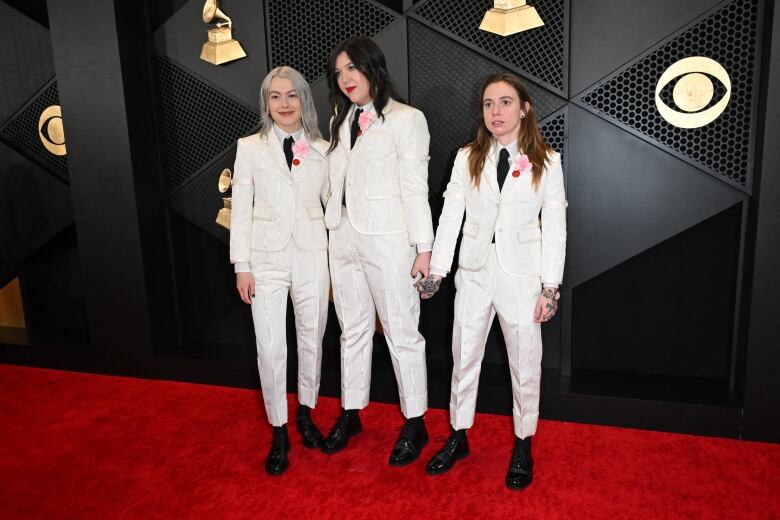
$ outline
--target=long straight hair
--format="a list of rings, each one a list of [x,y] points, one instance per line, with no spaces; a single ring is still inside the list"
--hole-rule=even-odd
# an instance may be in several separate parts
[[[363,37],[346,39],[336,46],[330,54],[327,65],[327,78],[329,89],[329,101],[332,111],[332,118],[330,126],[330,135],[331,139],[328,153],[335,149],[339,142],[339,129],[346,117],[352,103],[339,87],[335,69],[336,59],[342,53],[346,53],[353,65],[365,76],[369,83],[369,91],[377,117],[384,119],[382,112],[390,98],[398,99],[387,68],[385,57],[381,50],[371,39]]]
[[[553,150],[547,143],[538,128],[537,122],[529,94],[519,77],[510,73],[499,73],[488,76],[483,83],[479,93],[477,115],[478,128],[476,138],[465,146],[469,151],[468,164],[469,176],[474,185],[479,188],[481,175],[487,155],[490,150],[494,137],[486,127],[483,110],[483,100],[486,89],[494,83],[505,82],[514,88],[521,104],[528,103],[529,108],[521,122],[518,135],[518,150],[527,155],[532,165],[532,187],[537,190],[545,166],[549,161]]]
[[[289,79],[298,95],[301,102],[302,127],[306,136],[310,138],[322,138],[318,126],[318,119],[310,87],[303,76],[296,70],[288,66],[281,66],[275,68],[268,73],[261,84],[259,101],[262,119],[262,125],[259,131],[260,135],[267,135],[274,123],[270,113],[269,103],[270,87],[272,79],[277,77]]]

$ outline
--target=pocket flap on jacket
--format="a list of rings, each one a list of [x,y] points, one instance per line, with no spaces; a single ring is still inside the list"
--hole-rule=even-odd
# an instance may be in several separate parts
[[[308,215],[311,220],[321,219],[324,218],[324,213],[322,208],[320,204],[312,206],[308,206],[307,209]]]
[[[381,184],[369,185],[366,187],[367,199],[380,199],[391,198],[400,196],[400,189],[398,183],[385,183]]]
[[[271,221],[274,219],[274,215],[275,211],[273,206],[267,205],[255,205],[253,212],[253,217],[256,219],[266,221]]]
[[[528,228],[517,231],[518,241],[520,244],[538,241],[542,240],[541,239],[541,229],[537,226]]]
[[[479,230],[479,226],[472,222],[466,221],[463,226],[462,230],[462,234],[469,237],[473,238],[477,238]]]

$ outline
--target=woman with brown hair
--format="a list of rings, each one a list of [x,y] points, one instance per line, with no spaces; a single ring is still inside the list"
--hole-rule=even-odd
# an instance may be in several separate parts
[[[453,432],[442,448],[427,465],[428,474],[441,474],[470,453],[465,431],[473,425],[480,369],[488,333],[494,317],[498,315],[508,354],[512,383],[515,444],[505,484],[511,489],[523,489],[532,481],[531,438],[537,427],[542,348],[540,325],[555,315],[564,265],[566,232],[565,208],[566,203],[560,154],[551,149],[540,133],[529,95],[519,77],[503,73],[489,76],[481,87],[477,137],[458,152],[445,194],[445,202],[435,239],[429,277],[418,285],[424,299],[431,297],[449,271],[465,210],[458,269],[455,278],[456,291],[453,330],[453,371],[451,385],[450,415]]]

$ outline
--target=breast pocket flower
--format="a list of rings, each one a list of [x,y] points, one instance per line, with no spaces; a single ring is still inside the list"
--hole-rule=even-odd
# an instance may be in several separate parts
[[[294,157],[292,164],[296,166],[300,164],[301,160],[307,156],[309,151],[309,145],[305,139],[301,138],[301,139],[294,143],[292,148]]]
[[[530,173],[532,169],[532,164],[530,160],[527,155],[523,154],[517,158],[515,167],[512,173],[513,177],[519,177],[523,173]]]

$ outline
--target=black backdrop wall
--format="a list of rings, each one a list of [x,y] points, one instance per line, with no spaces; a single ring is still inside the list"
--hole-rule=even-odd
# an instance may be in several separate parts
[[[0,38],[0,96],[0,286],[20,278],[27,329],[0,328],[0,361],[53,367],[251,387],[258,386],[250,312],[236,297],[227,252],[228,232],[214,222],[222,201],[216,183],[222,169],[233,167],[236,139],[258,129],[258,84],[270,68],[284,63],[300,70],[312,84],[323,130],[329,120],[324,65],[331,47],[349,35],[371,36],[385,51],[398,92],[425,113],[431,131],[430,200],[436,220],[454,151],[471,137],[476,86],[487,73],[509,69],[526,79],[544,135],[563,156],[569,203],[569,238],[562,312],[544,328],[542,415],[551,418],[780,441],[780,385],[772,375],[780,365],[778,330],[769,311],[778,306],[775,254],[779,251],[777,157],[778,120],[778,59],[778,15],[771,0],[611,1],[534,0],[545,26],[503,39],[477,30],[490,1],[224,0],[219,5],[234,21],[234,34],[249,56],[219,67],[198,59],[208,26],[201,22],[202,1],[130,2],[49,0],[45,2],[0,1],[0,14],[9,27]],[[682,129],[665,122],[654,105],[655,85],[668,66],[689,56],[706,56],[721,64],[731,78],[731,94],[725,112],[704,128]],[[423,304],[421,329],[427,340],[431,404],[442,408],[448,404],[453,287],[446,282],[439,296]],[[511,408],[508,374],[500,331],[495,326],[488,339],[478,409],[507,414]],[[37,131],[40,113],[50,105],[61,105],[68,156],[54,156],[43,147]],[[372,399],[395,402],[396,389],[383,337],[376,335]],[[322,394],[339,395],[338,324],[332,311],[325,342]],[[295,356],[290,356],[288,385],[294,388]],[[716,83],[714,105],[727,91]],[[288,344],[294,353],[294,330],[290,322]],[[670,102],[673,82],[660,95]]]

